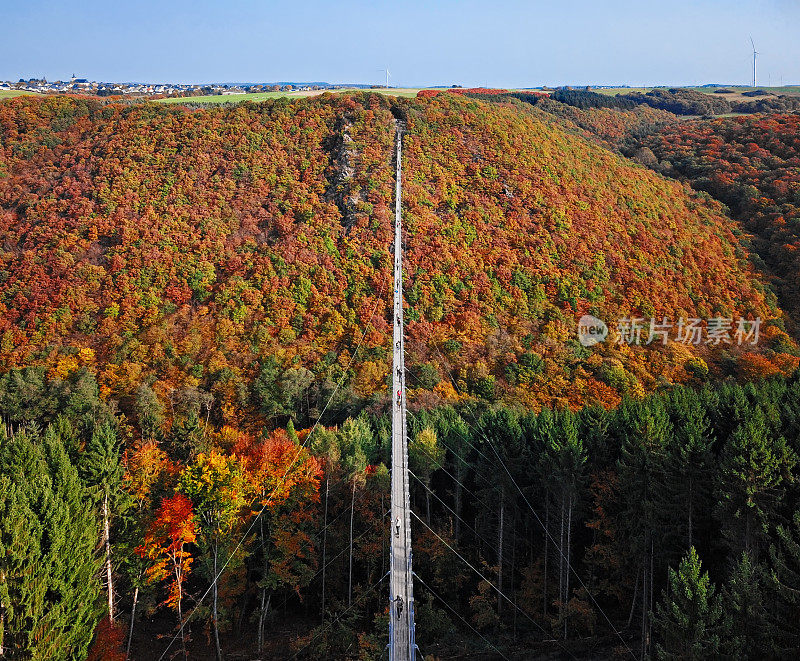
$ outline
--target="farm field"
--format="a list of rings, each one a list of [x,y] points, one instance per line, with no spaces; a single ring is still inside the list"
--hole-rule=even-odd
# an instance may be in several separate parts
[[[0,99],[11,98],[23,95],[34,95],[34,93],[25,91],[9,90],[0,90]]]
[[[231,95],[213,95],[183,98],[185,97],[158,99],[159,103],[173,104],[194,103],[214,104],[235,103],[246,101],[257,102],[275,98],[292,98],[311,97],[320,95],[327,91],[334,94],[339,93],[358,91],[369,91],[396,97],[415,97],[420,88],[393,88],[389,89],[383,88],[370,89],[360,88],[343,88],[334,90],[315,90],[282,92],[265,92]]]

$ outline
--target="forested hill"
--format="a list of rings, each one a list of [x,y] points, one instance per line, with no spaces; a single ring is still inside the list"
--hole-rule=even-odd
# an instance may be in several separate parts
[[[635,146],[649,155],[648,165],[673,177],[685,178],[695,188],[709,193],[729,206],[732,213],[754,237],[754,248],[774,276],[781,303],[796,323],[796,314],[800,309],[800,266],[798,262],[800,205],[800,114],[772,114],[677,123],[640,139]]]
[[[212,423],[234,425],[313,420],[340,379],[343,384],[328,411],[330,421],[383,396],[388,369],[394,118],[407,120],[404,178],[410,383],[418,405],[433,405],[465,395],[530,405],[600,403],[614,406],[624,393],[639,394],[664,384],[731,375],[748,377],[792,370],[797,365],[781,327],[781,313],[750,268],[721,206],[564,130],[529,109],[444,95],[434,99],[394,100],[368,93],[197,110],[148,104],[124,106],[67,98],[6,100],[0,111],[0,370],[42,364],[49,378],[63,378],[82,369],[95,373],[104,398],[118,401],[134,422],[144,387],[166,405],[183,392],[207,402]],[[620,317],[764,318],[760,347],[746,352],[734,346],[633,348],[608,342],[586,350],[575,340],[575,320],[587,312],[613,323]],[[358,355],[347,363],[364,335]]]

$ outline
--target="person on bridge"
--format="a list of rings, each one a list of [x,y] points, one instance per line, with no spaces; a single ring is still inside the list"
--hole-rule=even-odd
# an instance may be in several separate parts
[[[402,371],[399,366],[396,371],[397,371],[397,373],[398,379],[402,380]]]
[[[397,401],[399,405],[401,402],[401,390],[398,390],[397,393]]]
[[[400,619],[402,613],[403,607],[403,602],[402,598],[398,595],[394,600],[397,619]]]
[[[396,533],[396,537],[398,537],[399,539],[400,525],[400,517],[398,516],[395,521]]]

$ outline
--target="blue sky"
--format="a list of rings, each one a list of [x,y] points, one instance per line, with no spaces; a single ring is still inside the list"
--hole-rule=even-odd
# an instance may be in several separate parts
[[[71,74],[96,80],[185,82],[274,81],[381,82],[385,65],[392,71],[392,85],[409,86],[452,84],[499,87],[574,84],[674,85],[713,82],[748,83],[751,76],[750,34],[759,50],[759,84],[800,83],[800,0],[673,0],[511,1],[483,2],[444,0],[394,2],[351,0],[276,2],[265,0],[80,0],[0,0],[0,80],[45,76],[51,80],[68,78]]]

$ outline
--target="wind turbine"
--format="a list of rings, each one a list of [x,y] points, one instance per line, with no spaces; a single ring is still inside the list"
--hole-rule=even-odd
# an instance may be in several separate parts
[[[384,69],[386,77],[386,85],[385,85],[387,89],[389,88],[389,84],[390,72],[387,64],[387,68],[385,69]]]
[[[756,67],[757,55],[758,55],[751,35],[750,39],[753,50],[753,87],[755,88],[757,85]]]

